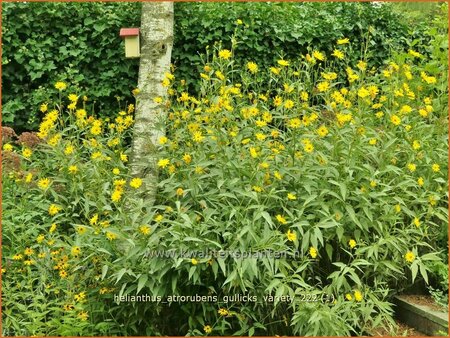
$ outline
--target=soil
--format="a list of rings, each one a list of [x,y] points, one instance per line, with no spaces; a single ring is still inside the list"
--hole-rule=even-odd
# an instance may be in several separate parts
[[[425,334],[412,328],[405,324],[396,320],[396,324],[398,325],[398,329],[396,335],[394,336],[405,336],[405,335],[409,337],[412,336],[426,336]],[[386,329],[382,328],[381,328],[374,330],[372,333],[373,336],[387,336],[392,337],[390,333]]]
[[[439,305],[435,302],[431,296],[423,295],[402,295],[401,298],[408,302],[415,304],[420,305],[428,306],[431,309],[435,311],[442,312],[448,312],[448,309],[445,308]]]

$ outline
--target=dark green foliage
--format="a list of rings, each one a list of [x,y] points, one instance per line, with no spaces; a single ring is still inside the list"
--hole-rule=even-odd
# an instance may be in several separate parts
[[[380,65],[393,50],[405,49],[410,36],[399,14],[394,13],[390,5],[374,6],[369,3],[343,3],[339,2],[325,3],[282,3],[278,2],[266,3],[176,3],[175,10],[177,21],[175,27],[175,44],[173,54],[173,59],[177,67],[176,75],[185,78],[192,89],[196,89],[197,67],[200,63],[200,55],[208,46],[212,46],[215,41],[222,41],[224,48],[231,48],[231,37],[236,27],[236,19],[242,19],[243,25],[238,28],[240,45],[235,59],[242,62],[254,61],[261,67],[273,66],[282,50],[286,59],[294,59],[307,52],[306,46],[310,45],[319,50],[328,54],[333,51],[337,39],[348,37],[353,45],[360,49],[354,50],[350,61],[354,61],[362,58],[368,45],[369,65]]]
[[[3,75],[2,79],[3,123],[13,125],[18,129],[35,129],[40,121],[39,105],[47,100],[54,91],[53,84],[57,81],[66,81],[74,85],[71,91],[76,87],[85,88],[84,92],[90,92],[89,102],[95,102],[95,110],[104,116],[118,111],[119,106],[115,97],[126,95],[125,100],[131,101],[131,91],[137,84],[138,60],[125,59],[122,42],[119,36],[120,27],[139,26],[140,18],[140,3],[107,3],[96,2],[92,3],[2,3],[3,20],[2,33],[3,44],[2,67]]]
[[[3,20],[3,79],[3,123],[14,126],[17,130],[36,129],[40,120],[39,105],[49,99],[50,95],[55,93],[52,87],[55,82],[62,80],[72,83],[72,92],[79,87],[90,93],[90,103],[94,103],[95,111],[103,116],[117,112],[119,106],[115,96],[121,96],[123,102],[131,100],[130,90],[137,84],[138,60],[125,59],[122,42],[118,35],[120,27],[138,27],[140,23],[140,3],[110,3],[90,2],[86,3],[6,3],[2,4]],[[306,46],[311,45],[318,50],[329,53],[339,38],[348,37],[356,48],[351,55],[351,61],[361,58],[368,46],[369,65],[379,65],[389,55],[390,51],[407,48],[406,38],[411,36],[401,17],[393,11],[390,5],[375,7],[369,3],[277,3],[225,3],[175,3],[175,39],[172,57],[178,79],[185,78],[192,93],[198,90],[198,72],[205,49],[221,39],[224,48],[230,48],[232,34],[238,26],[240,44],[236,58],[240,62],[254,61],[261,67],[272,66],[282,50],[286,59],[294,59],[306,52]],[[426,44],[426,38],[419,34],[418,44]],[[235,25],[237,19],[243,20],[243,25]],[[423,48],[415,46],[421,53]]]

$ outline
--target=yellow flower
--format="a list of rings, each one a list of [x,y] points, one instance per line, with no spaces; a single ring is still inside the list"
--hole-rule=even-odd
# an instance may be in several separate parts
[[[13,146],[10,144],[8,143],[4,145],[3,148],[4,151],[9,152],[13,150]]]
[[[158,96],[159,97],[155,97],[153,100],[154,103],[159,104],[163,102],[163,98]]]
[[[183,196],[184,192],[185,191],[181,188],[178,188],[176,191],[176,195],[179,196]]]
[[[75,174],[78,170],[77,166],[75,165],[70,165],[68,169],[71,174]]]
[[[301,125],[301,120],[298,118],[294,118],[289,120],[288,125],[291,128],[296,129],[300,127]]]
[[[419,177],[417,181],[417,182],[419,186],[423,186],[424,185],[424,181],[423,177]]]
[[[136,88],[132,90],[132,94],[135,96],[136,96],[140,93],[140,89],[138,88]]]
[[[370,93],[365,87],[361,87],[358,91],[358,96],[362,98],[364,98],[370,95]]]
[[[324,81],[319,83],[318,82],[317,89],[319,92],[324,92],[330,88],[330,83],[328,81]]]
[[[321,125],[316,131],[320,137],[324,137],[328,134],[328,130],[325,125]]]
[[[407,167],[410,172],[414,172],[416,169],[416,165],[412,163],[409,163],[407,166]]]
[[[70,94],[69,93],[68,98],[71,102],[75,102],[75,103],[77,102],[79,97],[75,94]]]
[[[361,60],[360,60],[357,65],[358,68],[362,71],[366,70],[367,64],[367,63]]]
[[[396,115],[392,115],[390,121],[391,119],[391,122],[395,125],[399,125],[401,123],[401,119]]]
[[[288,200],[295,200],[297,199],[296,195],[292,193],[288,193],[287,196]]]
[[[48,108],[48,104],[47,103],[43,103],[42,105],[41,103],[40,110],[43,114],[44,113],[47,112]]]
[[[279,180],[283,179],[282,178],[282,175],[277,171],[274,172],[274,177]]]
[[[165,168],[170,162],[170,160],[168,159],[160,159],[157,164],[159,166],[157,167]]]
[[[183,161],[187,164],[191,163],[192,159],[191,155],[189,154],[184,154],[183,157]]]
[[[120,201],[121,198],[123,193],[122,189],[118,189],[116,188],[113,192],[111,196],[111,200],[114,202],[116,202]]]
[[[372,180],[370,183],[370,185],[372,188],[376,187],[377,184],[376,181]]]
[[[247,68],[250,72],[254,74],[257,73],[258,69],[258,67],[256,63],[252,62],[248,62],[247,64]]]
[[[75,246],[71,248],[71,254],[72,256],[77,257],[79,256],[81,252],[81,248],[77,246]]]
[[[133,188],[138,189],[142,184],[143,183],[141,178],[133,178],[130,182],[130,186]]]
[[[357,245],[356,241],[354,239],[350,239],[348,243],[349,247],[352,249]]]
[[[377,141],[377,139],[375,138],[373,138],[369,140],[369,144],[372,145],[376,145]]]
[[[317,257],[317,249],[313,247],[310,247],[309,252],[310,255],[313,259]]]
[[[329,73],[323,73],[321,74],[324,79],[327,80],[333,80],[337,78],[337,74],[335,72],[331,72]]]
[[[344,57],[344,53],[342,51],[335,49],[331,55],[334,56],[339,59],[343,59]]]
[[[229,311],[223,308],[221,308],[218,310],[218,314],[222,316],[226,316],[229,315]]]
[[[252,189],[256,192],[262,192],[263,189],[259,186],[253,186]]]
[[[89,317],[87,312],[85,311],[83,311],[79,313],[78,312],[77,317],[82,321],[87,321],[88,317]]]
[[[412,144],[412,148],[415,150],[421,149],[419,148],[421,147],[419,141],[415,140],[414,140]]]
[[[293,232],[289,229],[286,234],[288,241],[291,241],[292,242],[296,240],[297,238],[297,236],[295,232]]]
[[[337,42],[338,45],[347,44],[350,42],[348,38],[344,38],[342,39],[338,39]]]
[[[52,216],[53,216],[57,214],[62,208],[54,204],[52,204],[49,206],[48,213]]]
[[[209,325],[205,325],[207,326],[204,326],[203,330],[208,334],[212,332],[212,327]]]
[[[90,224],[92,225],[96,225],[98,221],[98,214],[95,214],[90,220]]]
[[[199,143],[203,141],[205,137],[203,136],[201,131],[195,131],[192,136],[193,141]]]
[[[32,150],[28,148],[24,148],[22,152],[22,155],[26,158],[30,158],[32,155]]]
[[[348,292],[345,296],[345,298],[349,301],[351,301],[353,298],[351,294],[349,293]]]
[[[25,182],[28,183],[30,183],[32,180],[33,175],[32,173],[28,173],[25,178]]]
[[[101,126],[97,124],[93,126],[92,126],[90,130],[91,134],[95,136],[100,135],[102,131]]]
[[[59,81],[55,83],[54,87],[60,91],[65,90],[67,87],[66,83]]]
[[[109,232],[106,232],[106,235],[107,239],[111,241],[116,239],[117,237],[117,235],[113,233]]]
[[[290,109],[294,107],[294,102],[291,100],[286,100],[284,104],[284,106],[286,109]]]
[[[414,225],[417,227],[419,227],[421,224],[420,219],[416,217],[415,217],[413,221]]]
[[[279,223],[283,224],[287,224],[287,223],[286,219],[281,215],[279,214],[275,216],[277,217],[276,218]]]
[[[191,259],[191,264],[193,265],[197,265],[198,264],[198,260],[194,258]]]
[[[318,51],[313,51],[313,57],[318,60],[323,61],[325,60],[325,56],[323,55],[324,54]]]
[[[250,154],[252,158],[257,158],[258,156],[258,152],[256,148],[252,147],[250,147],[249,150]]]
[[[277,61],[278,65],[283,66],[281,67],[285,67],[289,66],[289,62],[285,60],[282,59]]]
[[[100,158],[102,154],[100,151],[96,151],[98,152],[94,152],[91,156],[91,158],[95,160],[96,159]]]
[[[125,154],[121,153],[120,156],[120,160],[125,163],[126,162],[128,161],[128,156]]]
[[[23,256],[22,254],[17,254],[13,256],[12,259],[15,260],[20,260],[24,257]]]
[[[415,254],[413,252],[409,251],[407,251],[407,252],[404,256],[405,260],[410,263],[412,263],[415,259]]]
[[[433,172],[439,172],[440,170],[440,168],[439,164],[435,163],[432,165],[432,168]]]
[[[355,290],[357,291],[354,291],[354,294],[355,300],[359,302],[363,300],[363,296],[361,292],[359,290]]]
[[[164,216],[160,214],[157,214],[154,219],[155,219],[155,221],[159,223],[160,222],[163,220]]]
[[[115,175],[119,175],[120,173],[120,169],[118,168],[113,168],[112,173]]]
[[[419,113],[422,117],[426,118],[429,114],[425,109],[419,109]]]
[[[58,224],[54,223],[52,224],[51,225],[49,231],[49,233],[54,233],[52,232],[56,231],[57,225]]]
[[[74,151],[74,147],[72,145],[68,145],[66,146],[64,151],[65,155],[69,155],[73,153]]]
[[[229,59],[232,55],[231,51],[227,49],[222,49],[224,50],[220,50],[218,54],[219,58],[224,59]]]
[[[280,74],[280,69],[276,67],[270,67],[270,70],[273,74],[278,75]]]
[[[30,256],[34,254],[34,250],[30,248],[26,248],[24,251],[24,254],[28,256]]]
[[[278,96],[276,96],[273,100],[273,102],[274,106],[278,107],[279,106],[282,104],[282,98]]]
[[[243,23],[244,22],[240,19],[237,19],[236,22],[237,25],[242,25]]]
[[[161,136],[158,141],[159,143],[159,144],[163,145],[167,143],[168,142],[168,138],[165,136]]]
[[[308,153],[312,153],[314,151],[314,147],[313,144],[308,141],[303,144],[304,151]]]
[[[256,133],[255,136],[257,139],[257,140],[262,141],[264,141],[266,139],[266,135],[265,135],[262,133]]]
[[[150,226],[146,225],[143,225],[139,227],[139,230],[142,234],[147,235],[151,232],[151,230]]]
[[[410,49],[408,52],[408,54],[414,57],[418,57],[417,58],[422,56],[420,53]]]

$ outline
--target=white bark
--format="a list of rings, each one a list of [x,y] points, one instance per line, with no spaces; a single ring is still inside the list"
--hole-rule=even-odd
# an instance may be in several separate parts
[[[173,42],[173,2],[144,2],[142,6],[141,25],[140,29],[141,51],[138,84],[140,92],[137,96],[137,100],[133,135],[131,165],[131,172],[133,176],[142,178],[145,197],[149,203],[154,203],[156,188],[158,180],[156,163],[157,159],[157,146],[159,138],[164,134],[164,130],[158,130],[157,124],[166,113],[163,104],[154,103],[153,99],[159,96],[165,98],[167,94],[167,89],[161,85],[165,73],[170,71],[171,54]]]

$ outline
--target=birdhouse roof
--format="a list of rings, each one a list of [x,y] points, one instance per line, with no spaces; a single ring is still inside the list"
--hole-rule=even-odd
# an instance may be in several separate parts
[[[120,31],[120,37],[135,36],[139,35],[139,28],[121,28]]]

